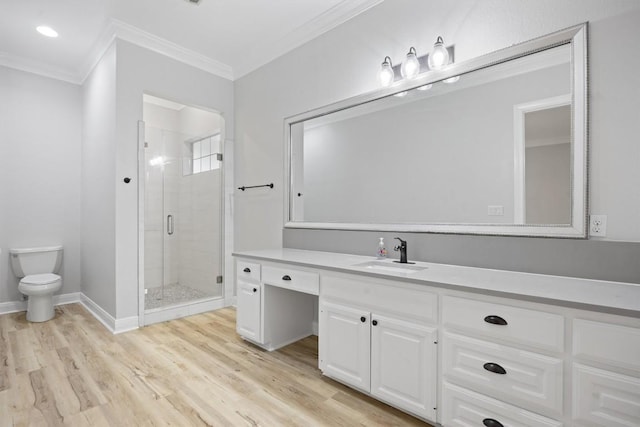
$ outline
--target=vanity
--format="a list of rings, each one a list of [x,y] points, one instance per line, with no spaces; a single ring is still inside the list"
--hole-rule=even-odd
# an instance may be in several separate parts
[[[235,254],[238,292],[237,331],[245,339],[270,351],[317,332],[319,343],[319,367],[323,374],[424,420],[444,426],[551,426],[576,425],[640,426],[640,285],[429,263],[403,265],[366,256],[288,249],[240,252]]]

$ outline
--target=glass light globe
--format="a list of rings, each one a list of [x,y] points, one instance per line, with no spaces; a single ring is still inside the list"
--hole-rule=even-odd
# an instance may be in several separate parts
[[[383,87],[388,87],[394,82],[395,74],[392,67],[391,59],[387,56],[382,64],[378,74],[378,78],[380,83]]]
[[[401,66],[401,74],[404,78],[409,79],[413,79],[417,77],[420,71],[420,64],[416,53],[415,48],[411,47],[407,55],[405,60]]]
[[[443,67],[449,63],[449,53],[444,44],[442,37],[438,37],[433,49],[428,57],[428,64],[430,69],[439,69]]]

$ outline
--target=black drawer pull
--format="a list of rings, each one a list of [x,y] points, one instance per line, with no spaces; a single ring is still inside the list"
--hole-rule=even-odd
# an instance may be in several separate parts
[[[252,272],[250,271],[252,270],[248,267],[245,267],[243,270],[243,272],[248,273]]]
[[[503,424],[494,419],[488,418],[487,418],[483,420],[483,422],[484,426],[489,427],[504,427]]]
[[[257,288],[253,288],[253,291],[254,293],[257,292]]]
[[[373,320],[372,323],[375,327],[378,323],[378,321],[377,320]]]
[[[501,366],[498,364],[490,362],[483,364],[483,368],[488,371],[494,373],[503,375],[507,373],[505,369]]]
[[[363,316],[360,318],[361,322],[364,322],[362,323],[366,322],[366,318],[367,317]]]
[[[292,280],[290,276],[288,275],[284,275],[282,278],[282,280],[289,281],[291,281]]]
[[[484,321],[491,324],[500,325],[506,325],[508,324],[506,320],[499,316],[493,315],[489,315],[484,318]]]

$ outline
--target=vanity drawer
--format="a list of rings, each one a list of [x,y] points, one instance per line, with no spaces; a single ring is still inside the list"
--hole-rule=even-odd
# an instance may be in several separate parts
[[[559,427],[564,425],[560,422],[522,409],[454,385],[443,382],[443,404],[441,422],[444,427],[474,427],[478,426],[530,427]]]
[[[406,319],[411,319],[423,324],[436,324],[438,320],[438,295],[427,290],[426,286],[399,283],[388,280],[378,280],[350,275],[346,276],[335,276],[323,274],[322,298],[330,300],[344,302],[350,305],[356,304],[369,310],[384,313]]]
[[[270,285],[315,295],[319,295],[319,274],[314,272],[301,271],[287,266],[285,267],[264,266],[262,271],[263,283]]]
[[[261,277],[261,265],[258,263],[250,262],[242,260],[236,260],[236,279],[242,279],[247,280],[255,282],[259,282]]]
[[[573,324],[573,353],[576,357],[619,367],[640,371],[640,329],[626,326],[580,319],[574,319]]]
[[[563,360],[533,353],[494,343],[446,332],[443,336],[443,370],[445,377],[449,380],[513,404],[529,407],[534,406],[547,414],[553,416],[561,415],[563,408]]]
[[[545,350],[560,352],[564,351],[564,318],[557,314],[500,304],[449,296],[444,296],[443,301],[442,316],[443,326],[505,340],[511,343],[526,345]]]
[[[600,425],[610,427],[617,427],[640,426],[640,379],[638,378],[611,372],[574,363],[573,372],[573,407],[572,416],[574,421],[580,425]]]

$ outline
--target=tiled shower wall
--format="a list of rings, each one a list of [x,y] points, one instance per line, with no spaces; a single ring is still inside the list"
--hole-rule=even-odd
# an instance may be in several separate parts
[[[145,288],[179,283],[202,291],[210,295],[222,295],[222,285],[216,284],[216,276],[221,274],[221,233],[222,229],[221,214],[221,169],[194,175],[183,175],[181,155],[185,149],[186,140],[219,132],[221,120],[216,114],[188,107],[176,110],[145,102],[146,141],[149,145],[145,150],[146,162],[145,217]],[[167,215],[173,215],[175,232],[171,235],[167,235]],[[152,159],[157,159],[157,165],[148,164]]]

